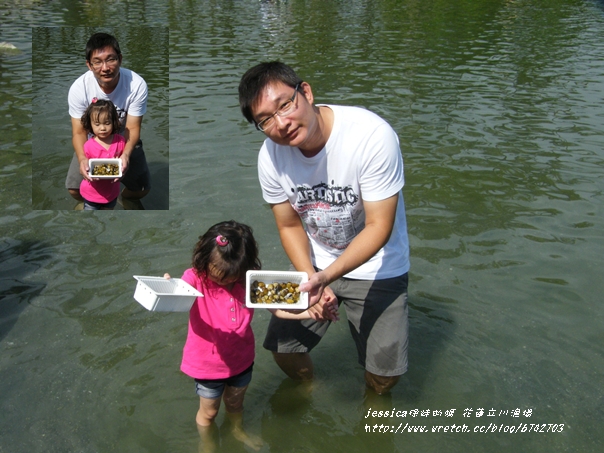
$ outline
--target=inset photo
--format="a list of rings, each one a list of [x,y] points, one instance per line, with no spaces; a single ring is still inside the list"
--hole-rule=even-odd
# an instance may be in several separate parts
[[[36,27],[32,29],[32,209],[38,210],[169,210],[169,29],[164,27],[133,26],[113,29],[98,29],[91,27]]]

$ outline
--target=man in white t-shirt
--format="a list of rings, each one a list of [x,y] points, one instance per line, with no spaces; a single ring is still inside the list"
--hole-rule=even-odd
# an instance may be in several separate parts
[[[362,108],[315,104],[310,84],[302,81],[289,66],[278,62],[258,64],[246,72],[239,85],[239,100],[243,115],[267,136],[258,156],[258,171],[264,199],[271,206],[284,249],[296,270],[309,273],[309,282],[300,288],[309,292],[313,320],[294,321],[271,318],[264,347],[272,351],[277,363],[287,375],[295,379],[307,380],[313,378],[313,364],[309,354],[324,335],[330,323],[321,310],[325,298],[336,297],[345,308],[351,333],[357,347],[359,363],[364,367],[366,385],[380,394],[387,392],[407,370],[408,320],[407,294],[409,261],[409,249],[402,189],[404,182],[402,157],[396,133],[382,118]]]
[[[121,128],[119,132],[126,140],[125,148],[121,156],[124,177],[120,180],[125,187],[122,192],[122,198],[138,200],[150,192],[150,176],[140,137],[143,116],[146,112],[148,91],[145,80],[133,71],[121,67],[122,57],[118,41],[111,35],[104,33],[96,33],[90,37],[86,45],[86,64],[89,70],[75,81],[69,90],[68,101],[72,127],[72,142],[75,153],[72,159],[65,184],[72,197],[79,201],[83,201],[79,189],[82,177],[90,181],[88,161],[84,153],[83,146],[88,138],[87,133],[80,122],[82,116],[93,99],[105,99],[113,102],[117,109],[120,119]]]

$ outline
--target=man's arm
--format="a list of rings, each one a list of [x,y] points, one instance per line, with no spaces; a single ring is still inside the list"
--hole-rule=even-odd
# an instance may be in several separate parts
[[[84,150],[84,145],[87,140],[87,132],[83,127],[80,119],[71,117],[72,129],[72,144],[79,163],[80,173],[86,180],[91,180],[88,175],[89,169],[88,160],[85,155]]]
[[[327,285],[363,264],[373,257],[389,240],[394,225],[398,200],[398,193],[386,199],[372,202],[364,201],[365,217],[365,228],[355,237],[342,254],[327,268],[311,275],[308,282],[301,285],[299,290],[308,291],[311,295],[311,305],[314,300],[312,296],[317,297]]]
[[[316,273],[311,260],[309,241],[299,216],[288,201],[272,205],[271,206],[279,233],[282,245],[286,253],[292,264],[297,271],[305,272],[310,276]],[[322,321],[326,319],[334,321],[338,320],[337,308],[334,311],[333,307],[337,307],[337,300],[333,291],[325,286],[318,288],[309,294],[309,306],[312,306],[308,311],[309,317]]]
[[[298,214],[293,208],[289,202],[286,201],[282,203],[271,205],[271,207],[279,233],[282,245],[286,253],[296,270],[312,275],[315,271],[311,261],[310,246],[307,235],[303,227],[302,222]]]
[[[136,144],[140,138],[141,129],[143,116],[134,116],[128,115],[126,121],[124,135],[126,142],[124,150],[121,156],[122,164],[122,171],[124,174],[127,170],[129,163],[130,156]]]

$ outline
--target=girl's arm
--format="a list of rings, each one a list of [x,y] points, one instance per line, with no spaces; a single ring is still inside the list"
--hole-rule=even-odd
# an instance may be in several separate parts
[[[307,310],[297,313],[280,309],[269,309],[270,312],[276,316],[283,319],[296,319],[298,320],[307,319],[311,318]]]
[[[323,320],[335,321],[339,321],[338,304],[337,298],[331,297],[325,291],[322,298],[316,306],[322,308]],[[301,312],[278,309],[269,309],[269,311],[279,318],[286,319],[302,320],[303,319],[312,319],[308,309]]]

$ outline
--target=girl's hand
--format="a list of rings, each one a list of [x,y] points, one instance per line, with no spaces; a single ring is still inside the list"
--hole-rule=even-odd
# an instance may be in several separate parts
[[[331,321],[335,322],[339,320],[338,303],[337,298],[329,286],[324,288],[321,298],[318,303],[312,306],[308,309],[308,313],[312,319],[322,322],[327,321]]]
[[[339,311],[338,313],[339,306],[337,298],[334,294],[332,298],[326,293],[331,292],[331,288],[326,288],[330,291],[324,291],[323,298],[325,301],[323,305],[323,316],[327,319],[334,322],[339,321]]]

